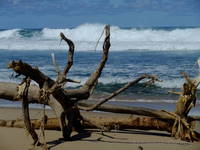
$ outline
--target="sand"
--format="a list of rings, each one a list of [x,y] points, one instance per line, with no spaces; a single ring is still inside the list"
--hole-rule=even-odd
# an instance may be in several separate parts
[[[51,150],[62,150],[66,149],[73,150],[106,150],[139,150],[143,147],[143,150],[153,150],[157,149],[166,150],[200,150],[200,143],[195,142],[191,143],[186,142],[172,138],[169,133],[160,131],[156,131],[132,130],[114,131],[110,132],[104,132],[104,136],[97,130],[87,130],[87,132],[80,134],[73,132],[72,137],[72,141],[63,141],[60,131],[55,131],[45,130],[48,145]],[[26,135],[25,129],[0,127],[0,150],[25,150],[32,149],[31,143],[32,141],[31,137]],[[15,108],[0,108],[0,119],[10,120],[11,119],[21,119],[22,117],[21,109]],[[31,118],[41,118],[41,114],[42,114],[41,110],[35,109],[31,109]],[[54,114],[49,109],[48,114],[49,116],[54,117]],[[39,146],[35,149],[41,149]],[[40,132],[38,129],[37,131],[39,134]]]

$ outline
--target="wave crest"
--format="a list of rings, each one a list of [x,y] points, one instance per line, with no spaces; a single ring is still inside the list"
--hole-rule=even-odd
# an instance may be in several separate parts
[[[71,29],[70,28],[60,29],[51,29],[47,28],[35,30],[34,29],[26,30],[22,29],[2,30],[0,32],[0,43],[1,41],[0,49],[11,50],[48,50],[57,49],[62,50],[66,48],[64,43],[58,47],[59,39],[59,33],[62,32],[69,38],[75,42],[77,50],[94,50],[95,44],[102,32],[104,25],[102,24],[84,24]],[[111,50],[117,51],[118,50],[180,50],[200,50],[200,28],[176,28],[170,29],[161,28],[157,29],[155,28],[141,29],[135,28],[125,29],[115,26],[111,26],[111,41],[112,45]],[[102,46],[98,46],[98,50],[102,49]],[[101,45],[103,38],[102,38],[99,45]],[[9,42],[6,41],[9,39]]]

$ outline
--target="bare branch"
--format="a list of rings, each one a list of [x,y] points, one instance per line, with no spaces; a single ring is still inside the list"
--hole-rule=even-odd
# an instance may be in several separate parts
[[[21,60],[19,61],[11,61],[13,62],[9,63],[8,68],[10,68],[14,70],[14,71],[20,75],[24,75],[25,77],[29,77],[33,80],[39,84],[39,85],[41,89],[44,85],[44,84],[48,82],[48,86],[51,87],[54,83],[54,81],[50,78],[44,74],[37,68],[35,68],[28,64],[21,61]]]
[[[66,76],[68,72],[73,64],[73,60],[74,50],[74,44],[70,39],[66,38],[64,34],[61,32],[60,35],[61,39],[65,41],[65,43],[66,41],[69,47],[68,55],[67,58],[67,62],[68,60],[67,64],[64,69],[63,74]]]
[[[79,109],[83,110],[90,111],[94,110],[104,103],[116,96],[118,95],[130,87],[135,85],[140,81],[146,78],[153,82],[158,81],[159,81],[156,76],[154,76],[145,74],[141,76],[133,81],[128,83],[121,88],[117,90],[111,94],[109,95],[111,96],[109,96],[96,104],[92,105],[94,106],[88,107],[83,107],[79,106]]]
[[[60,71],[60,69],[57,63],[56,62],[55,56],[53,52],[52,54],[51,52],[52,62],[55,68],[56,73],[59,73]]]
[[[189,77],[185,72],[181,72],[181,75],[184,77],[188,84],[193,84],[191,79]]]
[[[168,91],[168,93],[179,95],[182,95],[184,93],[180,92],[172,91]]]
[[[77,83],[81,83],[81,81],[79,81],[67,78],[66,81],[68,82]]]
[[[108,25],[106,25],[104,29],[105,29],[105,38],[103,46],[103,55],[100,63],[96,69],[96,71],[91,74],[91,75],[83,86],[83,88],[86,88],[90,94],[90,91],[94,88],[96,84],[94,83],[97,83],[98,79],[100,76],[103,69],[108,58],[108,56],[110,45],[110,26]]]

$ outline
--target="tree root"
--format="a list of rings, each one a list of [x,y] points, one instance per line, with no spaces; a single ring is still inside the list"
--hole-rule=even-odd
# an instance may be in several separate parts
[[[163,111],[175,117],[174,123],[172,127],[171,134],[171,136],[177,138],[175,139],[180,139],[186,141],[200,141],[200,134],[192,129],[190,124],[188,122],[186,118],[182,117],[181,117],[175,113],[171,112]]]

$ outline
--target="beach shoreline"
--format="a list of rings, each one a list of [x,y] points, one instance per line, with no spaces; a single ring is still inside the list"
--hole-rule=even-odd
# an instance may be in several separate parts
[[[107,103],[109,104],[121,106],[128,106],[141,107],[153,109],[160,110],[164,110],[168,111],[173,112],[175,111],[176,103],[177,100],[170,100],[172,101],[164,100],[126,100],[112,99],[114,100],[109,100]],[[5,108],[21,108],[22,106],[21,102],[15,102],[1,99],[0,103],[0,107]],[[192,108],[189,114],[189,115],[194,116],[200,116],[200,105],[199,101],[198,101],[195,107]],[[39,109],[43,108],[43,105],[39,104],[31,104],[28,106],[32,109]],[[97,103],[99,100],[92,98],[86,101],[89,101],[87,102]],[[52,109],[48,106],[46,106],[46,108],[47,110]]]
[[[48,145],[51,150],[55,150],[68,149],[74,150],[81,149],[95,149],[99,150],[104,149],[112,149],[119,150],[123,149],[132,150],[138,150],[140,145],[144,150],[146,149],[150,150],[162,148],[168,150],[168,149],[175,150],[198,150],[200,147],[200,143],[194,142],[195,143],[190,143],[175,139],[172,136],[171,138],[169,133],[161,131],[145,130],[134,130],[136,129],[128,130],[121,130],[119,131],[105,132],[103,136],[98,130],[87,130],[88,132],[82,134],[78,134],[75,132],[72,133],[72,141],[63,141],[60,131],[45,130]],[[25,134],[25,129],[14,128],[0,127],[0,142],[1,140],[0,149],[3,150],[13,150],[11,149],[20,150],[26,150],[31,148],[31,138]],[[19,108],[12,108],[0,107],[0,119],[9,120],[22,119],[22,110]],[[31,109],[30,113],[32,119],[41,119],[42,113],[42,109]],[[55,117],[54,113],[50,110],[46,110],[49,117]],[[38,134],[41,131],[37,130]]]

